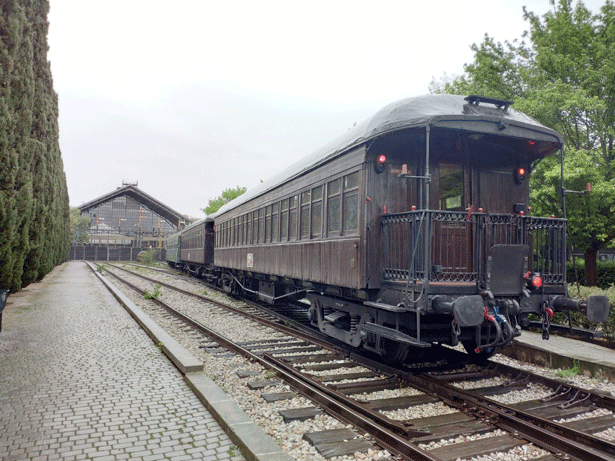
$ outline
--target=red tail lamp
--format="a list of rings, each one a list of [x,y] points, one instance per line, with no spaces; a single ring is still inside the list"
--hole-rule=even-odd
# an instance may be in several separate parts
[[[514,178],[516,183],[518,184],[522,184],[525,180],[527,176],[527,171],[526,169],[522,167],[518,167],[514,172]]]
[[[375,169],[377,173],[381,173],[384,171],[387,158],[383,153],[376,158],[375,167]]]
[[[543,280],[540,274],[531,272],[527,272],[524,277],[527,282],[528,288],[531,290],[535,290],[539,288],[543,285]]]

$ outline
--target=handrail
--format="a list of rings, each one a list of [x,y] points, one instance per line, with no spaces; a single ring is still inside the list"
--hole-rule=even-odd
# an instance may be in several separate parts
[[[546,284],[565,284],[565,254],[562,250],[566,221],[562,219],[527,216],[515,214],[473,213],[439,210],[414,210],[407,212],[382,215],[384,260],[383,275],[384,280],[398,280],[406,282],[408,286],[412,282],[484,282],[487,260],[491,248],[495,245],[528,245],[531,249],[530,267],[542,275]],[[419,250],[422,241],[423,248],[429,245],[429,254],[422,254]]]

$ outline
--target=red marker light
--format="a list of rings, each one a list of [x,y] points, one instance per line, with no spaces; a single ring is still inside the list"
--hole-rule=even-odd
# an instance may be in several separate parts
[[[374,165],[376,173],[381,173],[385,170],[386,157],[383,153],[376,158],[376,159],[375,165]]]
[[[530,290],[534,290],[540,288],[543,284],[543,280],[541,276],[537,273],[527,272],[524,276],[527,282],[528,287]]]
[[[591,192],[591,183],[587,183],[586,187],[586,191],[589,192]]]
[[[517,184],[521,184],[525,181],[526,177],[526,169],[522,167],[518,167],[514,172],[514,179]]]
[[[416,206],[414,205],[411,207],[412,211],[415,211],[416,210]]]

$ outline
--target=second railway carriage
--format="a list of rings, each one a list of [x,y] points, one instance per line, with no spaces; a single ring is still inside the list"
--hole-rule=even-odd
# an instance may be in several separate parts
[[[207,276],[211,277],[210,269],[213,263],[214,227],[214,221],[210,218],[206,218],[196,222],[182,230],[179,235],[181,240],[179,253],[181,261],[177,264],[185,271],[201,277]],[[173,239],[179,234],[175,234]]]
[[[181,235],[179,232],[168,237],[166,243],[166,260],[168,264],[172,267],[176,268],[181,266],[181,256],[180,251]]]
[[[562,136],[510,107],[511,102],[471,96],[431,95],[394,102],[348,133],[221,208],[213,217],[216,229],[214,265],[227,291],[251,294],[271,303],[290,298],[308,297],[310,320],[322,331],[349,344],[377,352],[388,361],[403,361],[411,347],[428,347],[434,343],[455,345],[461,341],[469,352],[485,357],[511,342],[530,312],[548,319],[553,311],[569,309],[586,310],[591,321],[604,321],[609,310],[606,297],[592,297],[586,302],[567,299],[566,276],[566,222],[561,219],[532,217],[529,202],[529,174],[540,160],[562,148]]]

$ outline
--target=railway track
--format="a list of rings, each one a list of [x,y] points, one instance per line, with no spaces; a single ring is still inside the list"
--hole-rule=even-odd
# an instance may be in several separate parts
[[[510,457],[496,459],[585,460],[615,460],[615,444],[593,434],[602,433],[605,437],[615,424],[615,401],[612,396],[576,388],[570,385],[499,364],[480,367],[466,365],[456,369],[439,364],[419,368],[419,372],[388,367],[318,338],[311,340],[309,332],[301,332],[299,337],[291,336],[295,331],[263,315],[250,314],[250,322],[264,322],[270,328],[282,327],[282,335],[263,340],[232,341],[175,308],[161,303],[165,308],[210,338],[200,346],[209,356],[224,355],[229,350],[242,355],[275,372],[276,378],[247,382],[252,390],[264,389],[263,399],[279,400],[291,398],[288,392],[272,393],[265,390],[281,379],[318,405],[285,411],[281,418],[291,421],[316,415],[322,410],[352,424],[359,432],[344,428],[308,433],[303,436],[325,457],[383,448],[404,459],[433,460],[451,460],[503,455]],[[524,398],[523,392],[532,388],[541,388],[541,398]],[[451,363],[462,361],[456,351],[448,351]],[[234,306],[233,315],[243,315],[247,308]],[[427,407],[431,409],[429,417],[422,414]],[[150,278],[146,283],[162,283]],[[361,436],[364,432],[371,436],[367,439]]]

